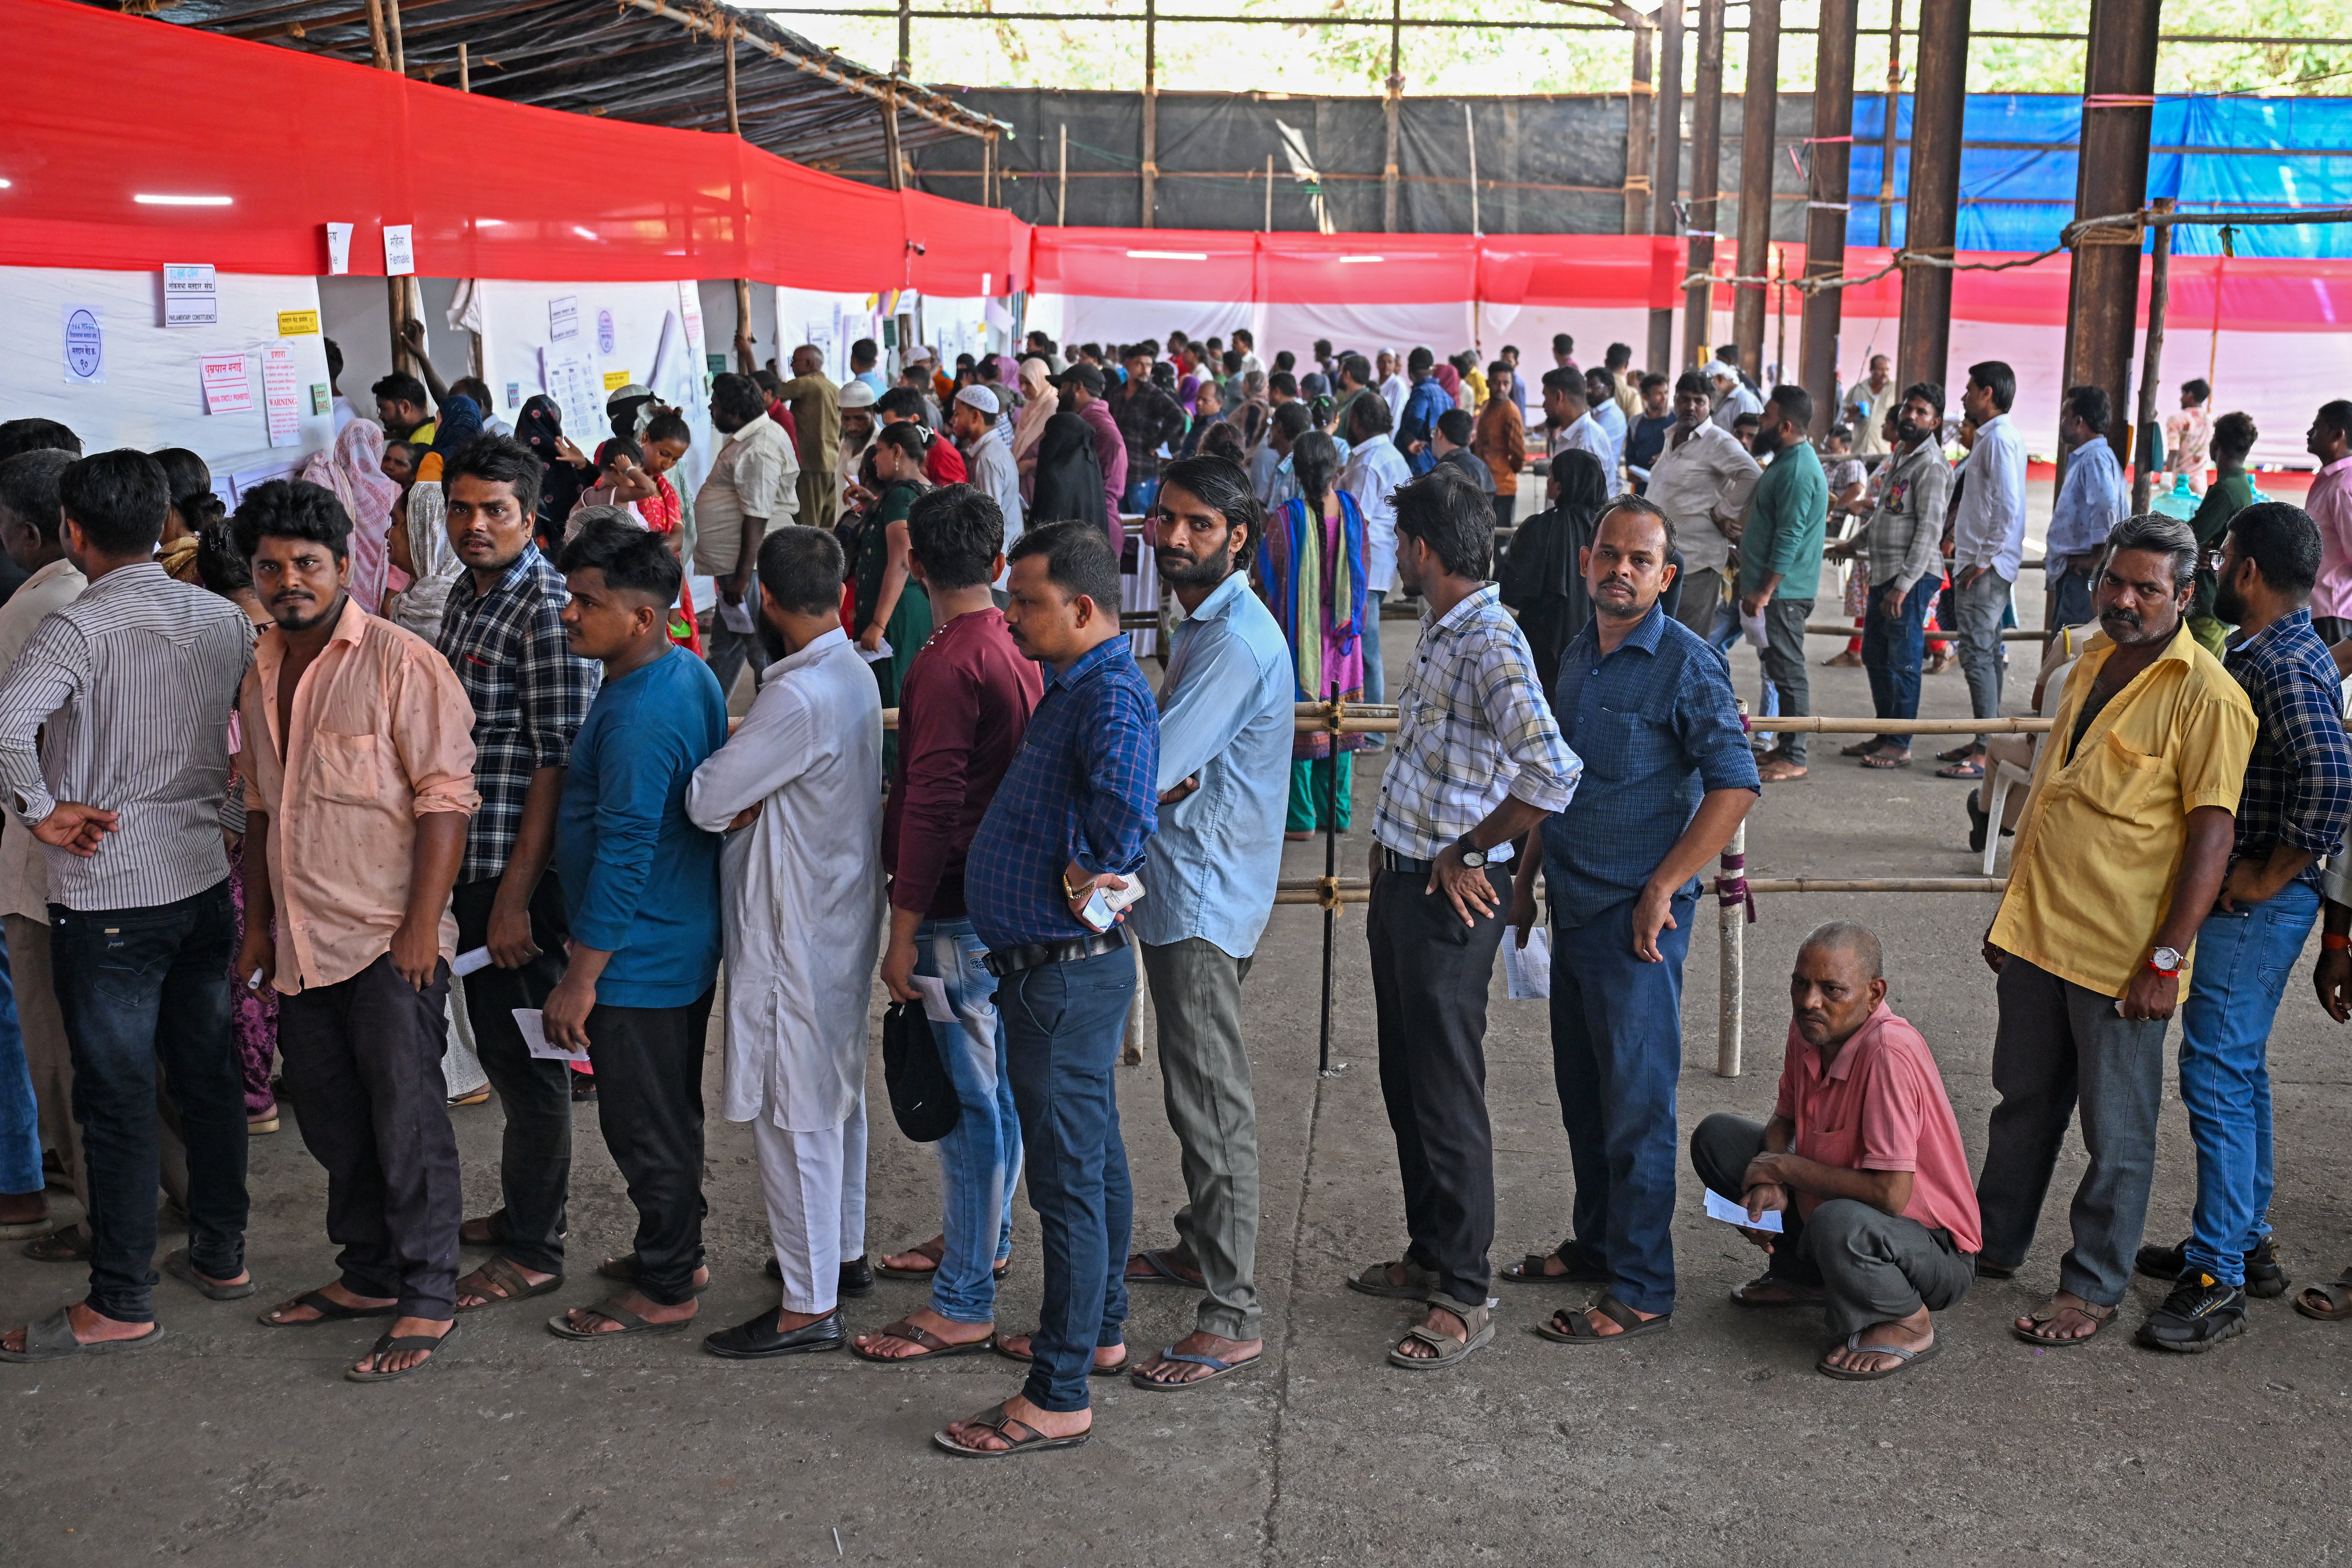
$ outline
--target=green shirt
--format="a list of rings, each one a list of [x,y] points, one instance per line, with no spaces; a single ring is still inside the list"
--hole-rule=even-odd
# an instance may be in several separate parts
[[[2242,470],[2217,470],[2215,481],[2207,490],[2189,524],[2201,552],[2218,548],[2234,514],[2253,503],[2253,489],[2250,477]],[[2200,564],[2196,575],[2194,594],[2189,613],[2192,617],[2212,617],[2217,586],[2217,576]]]
[[[1738,547],[1740,560],[1738,587],[1742,597],[1759,591],[1767,578],[1778,573],[1784,580],[1780,596],[1811,602],[1818,593],[1823,550],[1829,490],[1820,461],[1810,443],[1800,441],[1777,454],[1755,486],[1748,507]]]

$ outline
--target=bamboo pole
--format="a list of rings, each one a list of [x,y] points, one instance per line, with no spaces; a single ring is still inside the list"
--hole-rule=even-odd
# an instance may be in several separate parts
[[[746,374],[757,369],[750,279],[738,277],[733,282],[737,318],[734,343],[737,370]],[[741,133],[737,81],[737,42],[740,29],[730,20],[720,30],[719,39],[722,50],[724,94],[729,132],[740,138]]]
[[[405,76],[404,47],[399,0],[383,0],[389,38],[391,56],[391,68],[396,73]]]
[[[1718,909],[1718,1039],[1716,1072],[1718,1077],[1734,1078],[1741,1075],[1744,1026],[1744,935],[1749,914],[1748,885],[1744,880],[1746,824],[1743,820],[1722,853],[1717,887]]]
[[[2047,718],[2019,716],[1981,719],[1885,719],[1870,716],[1780,716],[1758,721],[1759,727],[1780,731],[1823,733],[1969,734],[1989,733],[2032,734],[2049,732],[2054,721]],[[1395,706],[1348,703],[1336,726],[1339,733],[1396,733],[1400,728],[1398,710]],[[1295,706],[1294,726],[1298,733],[1322,733],[1335,729],[1328,704],[1308,703]],[[885,730],[897,729],[898,710],[891,708],[881,710]],[[1837,628],[1843,636],[1851,628]]]
[[[470,69],[468,47],[466,42],[460,41],[457,46],[459,89],[461,92],[470,94]]]
[[[2132,457],[2134,471],[2131,508],[2134,516],[2148,510],[2153,479],[2148,456],[2157,447],[2157,400],[2168,306],[2168,268],[2173,226],[2162,223],[2154,226],[2147,327]],[[2175,205],[2173,198],[2158,198],[2151,204],[2158,213],[2169,213]]]
[[[1061,123],[1059,131],[1059,158],[1056,199],[1056,226],[1066,226],[1066,203],[1068,171],[1067,163],[1067,129],[1066,121]]]
[[[1894,892],[1918,894],[2002,892],[2008,879],[1998,877],[1832,879],[1799,877],[1790,879],[1751,879],[1747,885],[1751,893],[1827,893]]]

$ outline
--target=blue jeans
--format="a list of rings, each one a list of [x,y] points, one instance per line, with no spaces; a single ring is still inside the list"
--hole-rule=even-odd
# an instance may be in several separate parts
[[[2086,623],[2096,617],[2094,591],[2095,571],[2089,566],[2077,571],[2070,571],[2058,577],[2054,584],[2055,601],[2053,627],[2071,626]],[[2099,556],[2095,552],[2088,558],[2095,563]]]
[[[1553,935],[1550,1012],[1556,1085],[1570,1143],[1575,1187],[1572,1224],[1574,1245],[1612,1271],[1617,1299],[1642,1312],[1671,1312],[1676,1291],[1671,1239],[1677,1169],[1676,1089],[1681,1063],[1680,1009],[1683,973],[1697,900],[1678,896],[1671,904],[1675,925],[1657,933],[1664,963],[1646,963],[1633,952],[1633,898],[1601,910],[1582,926],[1556,925]],[[1556,864],[1547,873],[1555,887],[1567,884]]]
[[[1873,588],[1866,607],[1861,655],[1870,686],[1875,716],[1882,719],[1916,719],[1920,689],[1925,621],[1940,588],[1940,578],[1924,576],[1905,597],[1901,617],[1890,618],[1884,613],[1882,591]],[[1881,735],[1877,743],[1908,752],[1912,742],[1909,735]]]
[[[1022,1139],[1007,1067],[1005,1029],[993,998],[999,983],[981,964],[986,950],[967,918],[926,921],[915,932],[916,975],[943,977],[949,1005],[960,1015],[958,1023],[931,1023],[938,1048],[962,1109],[955,1128],[938,1142],[943,1194],[943,1252],[932,1282],[931,1309],[953,1322],[986,1323],[994,1320],[994,1266],[1010,1255],[1012,1198],[1021,1163]]]
[[[1131,477],[1127,483],[1121,500],[1121,511],[1127,515],[1148,516],[1154,505],[1160,480],[1156,473],[1140,477]]]
[[[1114,1072],[1137,983],[1136,957],[1129,946],[1088,958],[1018,972],[1000,981],[998,997],[1007,1038],[1007,1059],[1023,1135],[1029,1197],[1040,1221],[1045,1292],[1024,1397],[1045,1411],[1074,1412],[1089,1407],[1088,1378],[1095,1350],[1121,1344],[1129,1299],[1124,1279],[1132,1221],[1132,1188],[1120,1130]]]
[[[2229,1285],[2244,1284],[2244,1253],[2255,1247],[2270,1228],[2265,1215],[2273,1189],[2271,1088],[2266,1064],[2267,1041],[2276,1010],[2318,911],[2319,895],[2308,883],[2297,880],[2261,904],[2210,913],[2199,931],[2179,1053],[2180,1094],[2197,1152],[2197,1194],[2187,1262]]]
[[[0,1194],[17,1195],[40,1193],[44,1187],[37,1105],[26,1057],[5,948],[0,945]]]
[[[1362,700],[1370,705],[1386,702],[1383,655],[1380,632],[1382,609],[1386,595],[1383,590],[1367,590],[1362,635],[1363,670]],[[1385,736],[1366,737],[1368,750],[1383,749]]]
[[[211,889],[164,906],[83,912],[51,904],[52,972],[72,1060],[74,1116],[83,1131],[92,1256],[88,1305],[110,1320],[151,1322],[159,1174],[157,1068],[178,1113],[187,1158],[191,1262],[214,1279],[241,1272],[248,1207],[246,1177],[248,1142],[242,1073],[233,1035],[229,969],[238,929],[226,879]]]

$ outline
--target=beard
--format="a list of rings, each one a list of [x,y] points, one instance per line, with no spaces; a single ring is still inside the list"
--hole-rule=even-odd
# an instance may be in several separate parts
[[[785,643],[782,634],[762,614],[758,619],[756,630],[760,645],[765,657],[766,663],[772,665],[788,657],[790,651]]]
[[[2230,581],[2217,582],[2213,604],[2212,613],[2215,619],[2231,626],[2242,625],[2247,619],[2248,607],[2242,596]]]
[[[1232,574],[1234,567],[1231,556],[1221,551],[1205,560],[1191,558],[1181,552],[1160,552],[1159,557],[1159,574],[1161,581],[1172,588],[1193,589],[1213,589]],[[1172,571],[1167,563],[1170,553],[1182,556],[1189,563]]]

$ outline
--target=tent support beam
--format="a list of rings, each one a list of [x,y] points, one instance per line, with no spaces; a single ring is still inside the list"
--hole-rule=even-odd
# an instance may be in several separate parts
[[[1911,149],[1904,246],[1906,251],[1948,257],[1955,243],[1971,0],[1943,0],[1924,7],[1915,68]],[[1940,266],[1907,265],[1904,268],[1895,364],[1897,387],[1925,381],[1947,384],[1953,272]],[[1948,396],[1948,414],[1953,412],[1958,398]]]
[[[1858,0],[1822,0],[1808,204],[1806,277],[1834,277],[1843,273],[1853,120],[1853,89],[1857,40]],[[1836,395],[1843,290],[1831,289],[1803,294],[1799,381],[1812,397],[1812,434],[1823,435],[1837,423]]]
[[[1742,142],[1738,194],[1738,266],[1741,276],[1765,276],[1769,268],[1778,92],[1780,0],[1752,0],[1743,99]],[[1761,384],[1763,380],[1764,328],[1769,299],[1765,284],[1746,284],[1734,287],[1733,336],[1743,372]]]
[[[1690,275],[1712,274],[1718,221],[1725,0],[1699,0],[1700,18],[1693,121],[1688,231],[1688,266]],[[1713,289],[1709,283],[1694,283],[1686,291],[1685,358],[1693,368],[1707,358],[1712,338]]]
[[[1658,87],[1654,99],[1654,163],[1649,234],[1672,237],[1676,231],[1675,208],[1680,187],[1684,9],[1683,0],[1665,0],[1660,10]],[[1646,365],[1663,371],[1672,366],[1674,310],[1666,309],[1650,311]]]
[[[2086,58],[2075,217],[2138,211],[2146,203],[2158,27],[2158,0],[2094,0]],[[2136,332],[2142,233],[2137,227],[2084,234],[2073,249],[2063,386],[2095,385],[2105,388],[2116,414],[2130,405],[2131,360]],[[2120,418],[2111,420],[2108,438],[2121,461],[2131,462],[2131,427]]]

